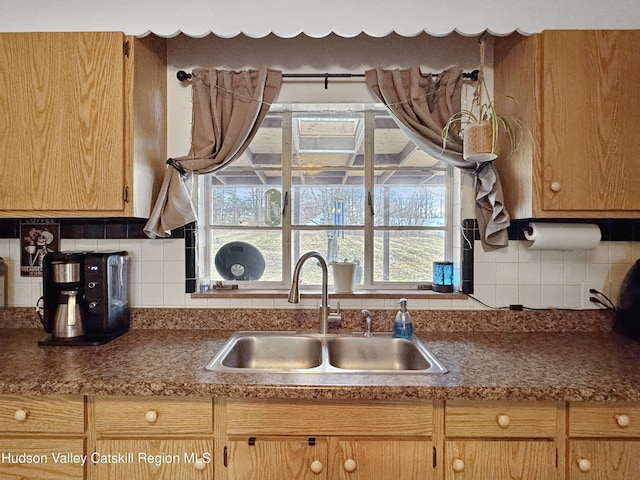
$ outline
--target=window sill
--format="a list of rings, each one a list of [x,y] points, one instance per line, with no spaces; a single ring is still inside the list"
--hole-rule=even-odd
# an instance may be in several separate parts
[[[467,299],[466,295],[460,292],[444,293],[433,292],[432,290],[362,290],[351,293],[333,293],[329,292],[329,296],[333,299],[395,299],[399,297],[410,299]],[[191,298],[261,298],[284,299],[288,298],[288,290],[261,290],[236,289],[232,290],[218,290],[205,293],[191,293]],[[300,291],[301,298],[321,298],[321,292],[313,290],[311,291]]]

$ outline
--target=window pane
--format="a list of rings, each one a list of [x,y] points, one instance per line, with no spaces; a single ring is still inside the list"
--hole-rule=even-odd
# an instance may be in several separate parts
[[[308,187],[293,187],[292,192],[292,225],[298,225],[341,226],[339,225],[360,226],[364,225],[364,188],[321,186],[323,187]]]
[[[282,202],[281,189],[272,187],[237,187],[233,188],[221,187],[212,187],[210,191],[210,225],[224,225],[233,226],[237,225],[258,227],[263,226],[277,226],[281,224],[282,214]]]
[[[282,236],[280,231],[272,230],[243,229],[239,230],[211,229],[209,233],[211,249],[210,254],[211,276],[212,280],[256,280],[281,282],[282,278],[281,260],[282,256]]]
[[[374,220],[374,226],[444,226],[446,222],[446,203],[445,172],[432,172],[431,178],[428,185],[416,186],[414,184],[401,186],[381,185],[377,182],[388,172],[381,173],[376,171],[376,187],[374,191],[374,209],[375,213]],[[425,172],[412,171],[402,173],[409,173],[414,176],[405,177],[407,182],[425,175]]]
[[[292,250],[292,266],[302,254],[309,251],[316,251],[322,255],[327,263],[334,261],[354,261],[362,265],[364,257],[364,234],[362,230],[351,231],[347,230],[303,230],[305,231],[295,230],[291,233],[293,237]],[[321,285],[321,268],[303,270],[302,278],[304,284]],[[356,274],[355,285],[362,284],[362,268],[358,268]],[[313,258],[307,262],[313,264]],[[331,272],[329,272],[331,282]]]
[[[417,283],[432,282],[432,262],[445,260],[445,247],[444,232],[419,230],[404,230],[402,231],[377,231],[374,235],[374,281],[408,282]]]

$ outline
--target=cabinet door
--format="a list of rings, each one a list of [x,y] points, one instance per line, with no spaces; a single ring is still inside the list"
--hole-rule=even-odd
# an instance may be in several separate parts
[[[0,209],[27,213],[43,210],[64,212],[76,210],[123,210],[124,166],[124,34],[115,32],[104,33],[96,32],[50,32],[46,33],[0,33],[0,123],[2,131],[0,138],[0,165],[2,172],[0,183]]]
[[[640,99],[636,80],[640,74],[640,49],[631,47],[640,43],[640,31],[544,31],[542,38],[542,78],[543,129],[542,176],[542,206],[544,210],[559,211],[619,211],[640,210],[640,163],[637,158],[640,147],[640,136],[637,131],[637,113],[640,108]]]
[[[84,454],[84,439],[0,438],[0,480],[28,479],[33,480],[82,480],[84,469],[81,461]]]
[[[556,458],[556,451],[554,443],[550,441],[446,441],[445,446],[445,479],[450,480],[526,480],[557,479]]]
[[[128,479],[145,480],[202,480],[213,479],[213,441],[209,439],[112,439],[96,441],[96,451],[89,453],[88,462],[92,479],[97,480]]]
[[[249,441],[246,437],[241,439],[233,439],[228,442],[228,479],[233,480],[277,480],[290,479],[303,480],[307,479],[322,480],[327,478],[327,445],[326,440],[320,438],[312,440],[306,437],[258,437]]]
[[[338,440],[337,452],[332,449],[330,455],[332,466],[332,478],[348,480],[427,480],[434,477],[433,456],[433,450],[431,441],[408,439],[390,439],[385,437],[373,439],[352,439],[342,438]]]
[[[569,450],[569,480],[623,480],[640,478],[640,441],[618,440],[605,441],[601,440],[571,440]]]

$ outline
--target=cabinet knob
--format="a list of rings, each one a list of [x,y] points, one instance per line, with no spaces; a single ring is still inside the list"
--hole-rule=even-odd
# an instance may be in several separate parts
[[[556,181],[555,181],[551,183],[550,187],[553,192],[558,192],[561,190],[561,186],[560,182]]]
[[[347,459],[344,463],[344,469],[348,472],[352,472],[356,470],[356,468],[357,464],[356,464],[355,460],[351,459]]]
[[[145,419],[148,423],[152,424],[156,422],[157,420],[157,412],[154,410],[150,410],[145,413]]]
[[[197,459],[194,464],[194,468],[199,471],[204,471],[206,468],[206,464],[203,460],[199,459]]]
[[[623,414],[619,415],[615,415],[615,419],[618,426],[622,428],[626,428],[630,424],[630,420],[628,416]]]
[[[455,458],[452,463],[452,468],[454,472],[462,472],[464,469],[465,465],[463,460],[458,458]]]
[[[15,411],[14,416],[15,420],[19,422],[23,422],[27,419],[28,413],[29,412],[25,409],[19,409]]]
[[[504,414],[500,414],[497,418],[497,422],[500,427],[504,429],[508,428],[510,424],[510,418],[508,415]]]
[[[578,467],[581,472],[586,472],[590,471],[591,467],[591,462],[587,459],[583,458],[579,458],[578,461]]]
[[[318,474],[322,472],[323,468],[323,464],[319,460],[315,460],[311,463],[310,467],[311,471],[315,474]]]

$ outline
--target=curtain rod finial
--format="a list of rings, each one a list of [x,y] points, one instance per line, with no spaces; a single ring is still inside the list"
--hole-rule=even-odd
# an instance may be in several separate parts
[[[182,70],[179,70],[176,74],[177,79],[182,82],[189,80],[192,78],[192,75]]]

